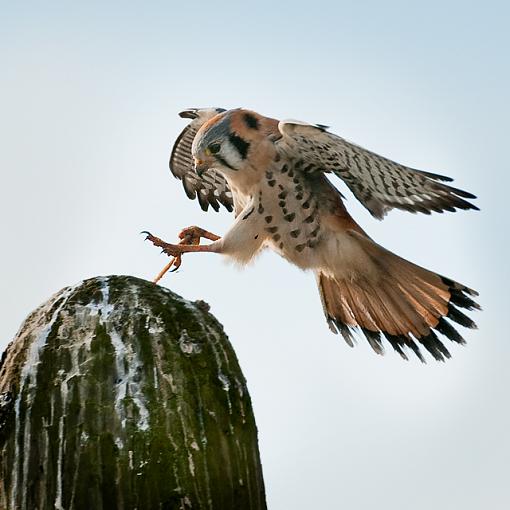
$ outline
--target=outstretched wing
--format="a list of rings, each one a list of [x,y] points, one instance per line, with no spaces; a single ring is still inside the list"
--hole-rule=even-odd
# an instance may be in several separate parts
[[[302,170],[306,172],[321,171],[334,173],[346,183],[356,197],[370,212],[375,218],[382,219],[389,210],[397,208],[415,213],[419,212],[429,214],[433,211],[440,212],[461,209],[479,209],[465,199],[476,198],[473,194],[441,183],[452,181],[449,177],[413,169],[400,164],[353,144],[338,136],[328,132],[326,126],[306,124],[294,121],[281,121],[278,126],[282,136],[276,144],[291,157],[301,162]]]
[[[197,132],[205,122],[225,110],[220,108],[212,108],[208,109],[191,109],[183,111],[179,115],[184,118],[189,118],[193,120],[186,126],[177,139],[173,147],[169,163],[170,169],[174,176],[182,181],[185,192],[190,199],[197,198],[203,211],[207,211],[210,205],[215,211],[219,210],[221,204],[229,211],[233,211],[233,203],[232,196],[227,183],[223,176],[214,170],[210,169],[206,171],[200,176],[195,172],[191,150],[193,140]]]

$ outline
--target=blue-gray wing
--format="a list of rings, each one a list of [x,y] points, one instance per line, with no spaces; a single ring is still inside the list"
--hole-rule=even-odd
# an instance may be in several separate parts
[[[407,167],[365,149],[327,131],[326,126],[305,124],[295,121],[281,121],[278,126],[282,136],[277,142],[277,147],[300,164],[303,172],[313,172],[317,171],[332,172],[344,181],[356,197],[369,211],[375,218],[382,219],[388,211],[394,208],[402,209],[414,213],[418,212],[429,214],[433,211],[440,212],[461,209],[479,209],[466,200],[476,198],[471,193],[443,184],[453,180],[448,177]]]
[[[224,177],[213,169],[208,169],[200,176],[195,172],[191,150],[193,140],[197,132],[205,122],[226,110],[219,108],[197,109],[184,110],[179,115],[184,118],[193,119],[184,129],[178,137],[173,147],[169,164],[172,174],[182,181],[185,192],[190,199],[197,199],[201,207],[206,212],[210,205],[215,211],[219,210],[221,204],[229,211],[233,211],[233,203],[232,194]]]

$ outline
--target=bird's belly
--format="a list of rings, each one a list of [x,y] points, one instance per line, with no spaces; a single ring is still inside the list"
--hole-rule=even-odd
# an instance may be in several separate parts
[[[318,263],[315,250],[321,239],[320,213],[318,205],[314,199],[312,193],[301,185],[286,181],[280,176],[280,182],[276,180],[272,188],[262,188],[259,197],[259,205],[257,212],[261,211],[260,217],[261,225],[265,235],[265,245],[292,263],[303,269],[314,268]]]
[[[266,241],[266,246],[290,262],[302,269],[310,269],[318,267],[321,265],[320,259],[317,255],[321,245],[322,240],[318,231],[315,236],[311,236],[309,231],[305,228],[294,225],[289,226],[280,224],[278,231],[272,234]],[[317,224],[317,228],[320,232],[320,228]]]
[[[290,234],[291,230],[281,230],[280,235],[277,239],[273,237],[265,241],[268,247],[296,266],[304,270],[310,269],[319,270],[324,273],[348,279],[353,279],[353,272],[357,275],[362,274],[372,268],[373,264],[365,252],[356,240],[346,232],[331,231],[325,226],[318,225],[319,231],[316,236],[311,236],[308,231],[296,238]]]

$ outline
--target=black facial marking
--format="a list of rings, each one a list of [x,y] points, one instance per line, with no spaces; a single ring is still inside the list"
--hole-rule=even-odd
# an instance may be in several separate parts
[[[255,130],[259,129],[259,122],[257,118],[250,113],[245,113],[243,117],[243,119],[246,125],[250,128]]]
[[[254,239],[258,239],[259,235],[257,235],[259,234],[255,235]]]
[[[286,215],[285,214],[284,218],[286,221],[291,222],[295,219],[295,213],[291,213]]]
[[[229,140],[232,144],[237,150],[243,159],[246,159],[250,145],[250,143],[233,133],[229,133]]]
[[[265,219],[266,223],[271,223],[271,222],[273,218],[273,217],[269,215],[270,216],[266,216]]]

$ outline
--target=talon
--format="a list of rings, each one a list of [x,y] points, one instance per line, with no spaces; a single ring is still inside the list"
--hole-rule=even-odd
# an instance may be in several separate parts
[[[182,262],[181,256],[179,256],[174,258],[173,265],[175,267],[168,272],[174,273],[172,272],[176,272],[180,267]]]
[[[181,265],[182,260],[180,255],[176,257],[173,257],[171,261],[165,266],[155,278],[153,281],[155,284],[159,282],[164,275],[168,272],[174,272],[178,270]],[[172,268],[173,265],[175,269],[170,269]]]
[[[161,248],[161,253],[165,254],[172,258],[155,279],[154,283],[158,282],[166,272],[176,272],[180,267],[182,263],[182,254],[192,251],[209,251],[205,246],[203,250],[196,249],[192,249],[192,247],[199,245],[202,237],[214,241],[221,238],[196,226],[192,226],[184,229],[179,234],[179,244],[173,244],[167,243],[158,237],[153,235],[147,231],[141,232],[147,235],[146,239],[150,240],[154,245]]]

